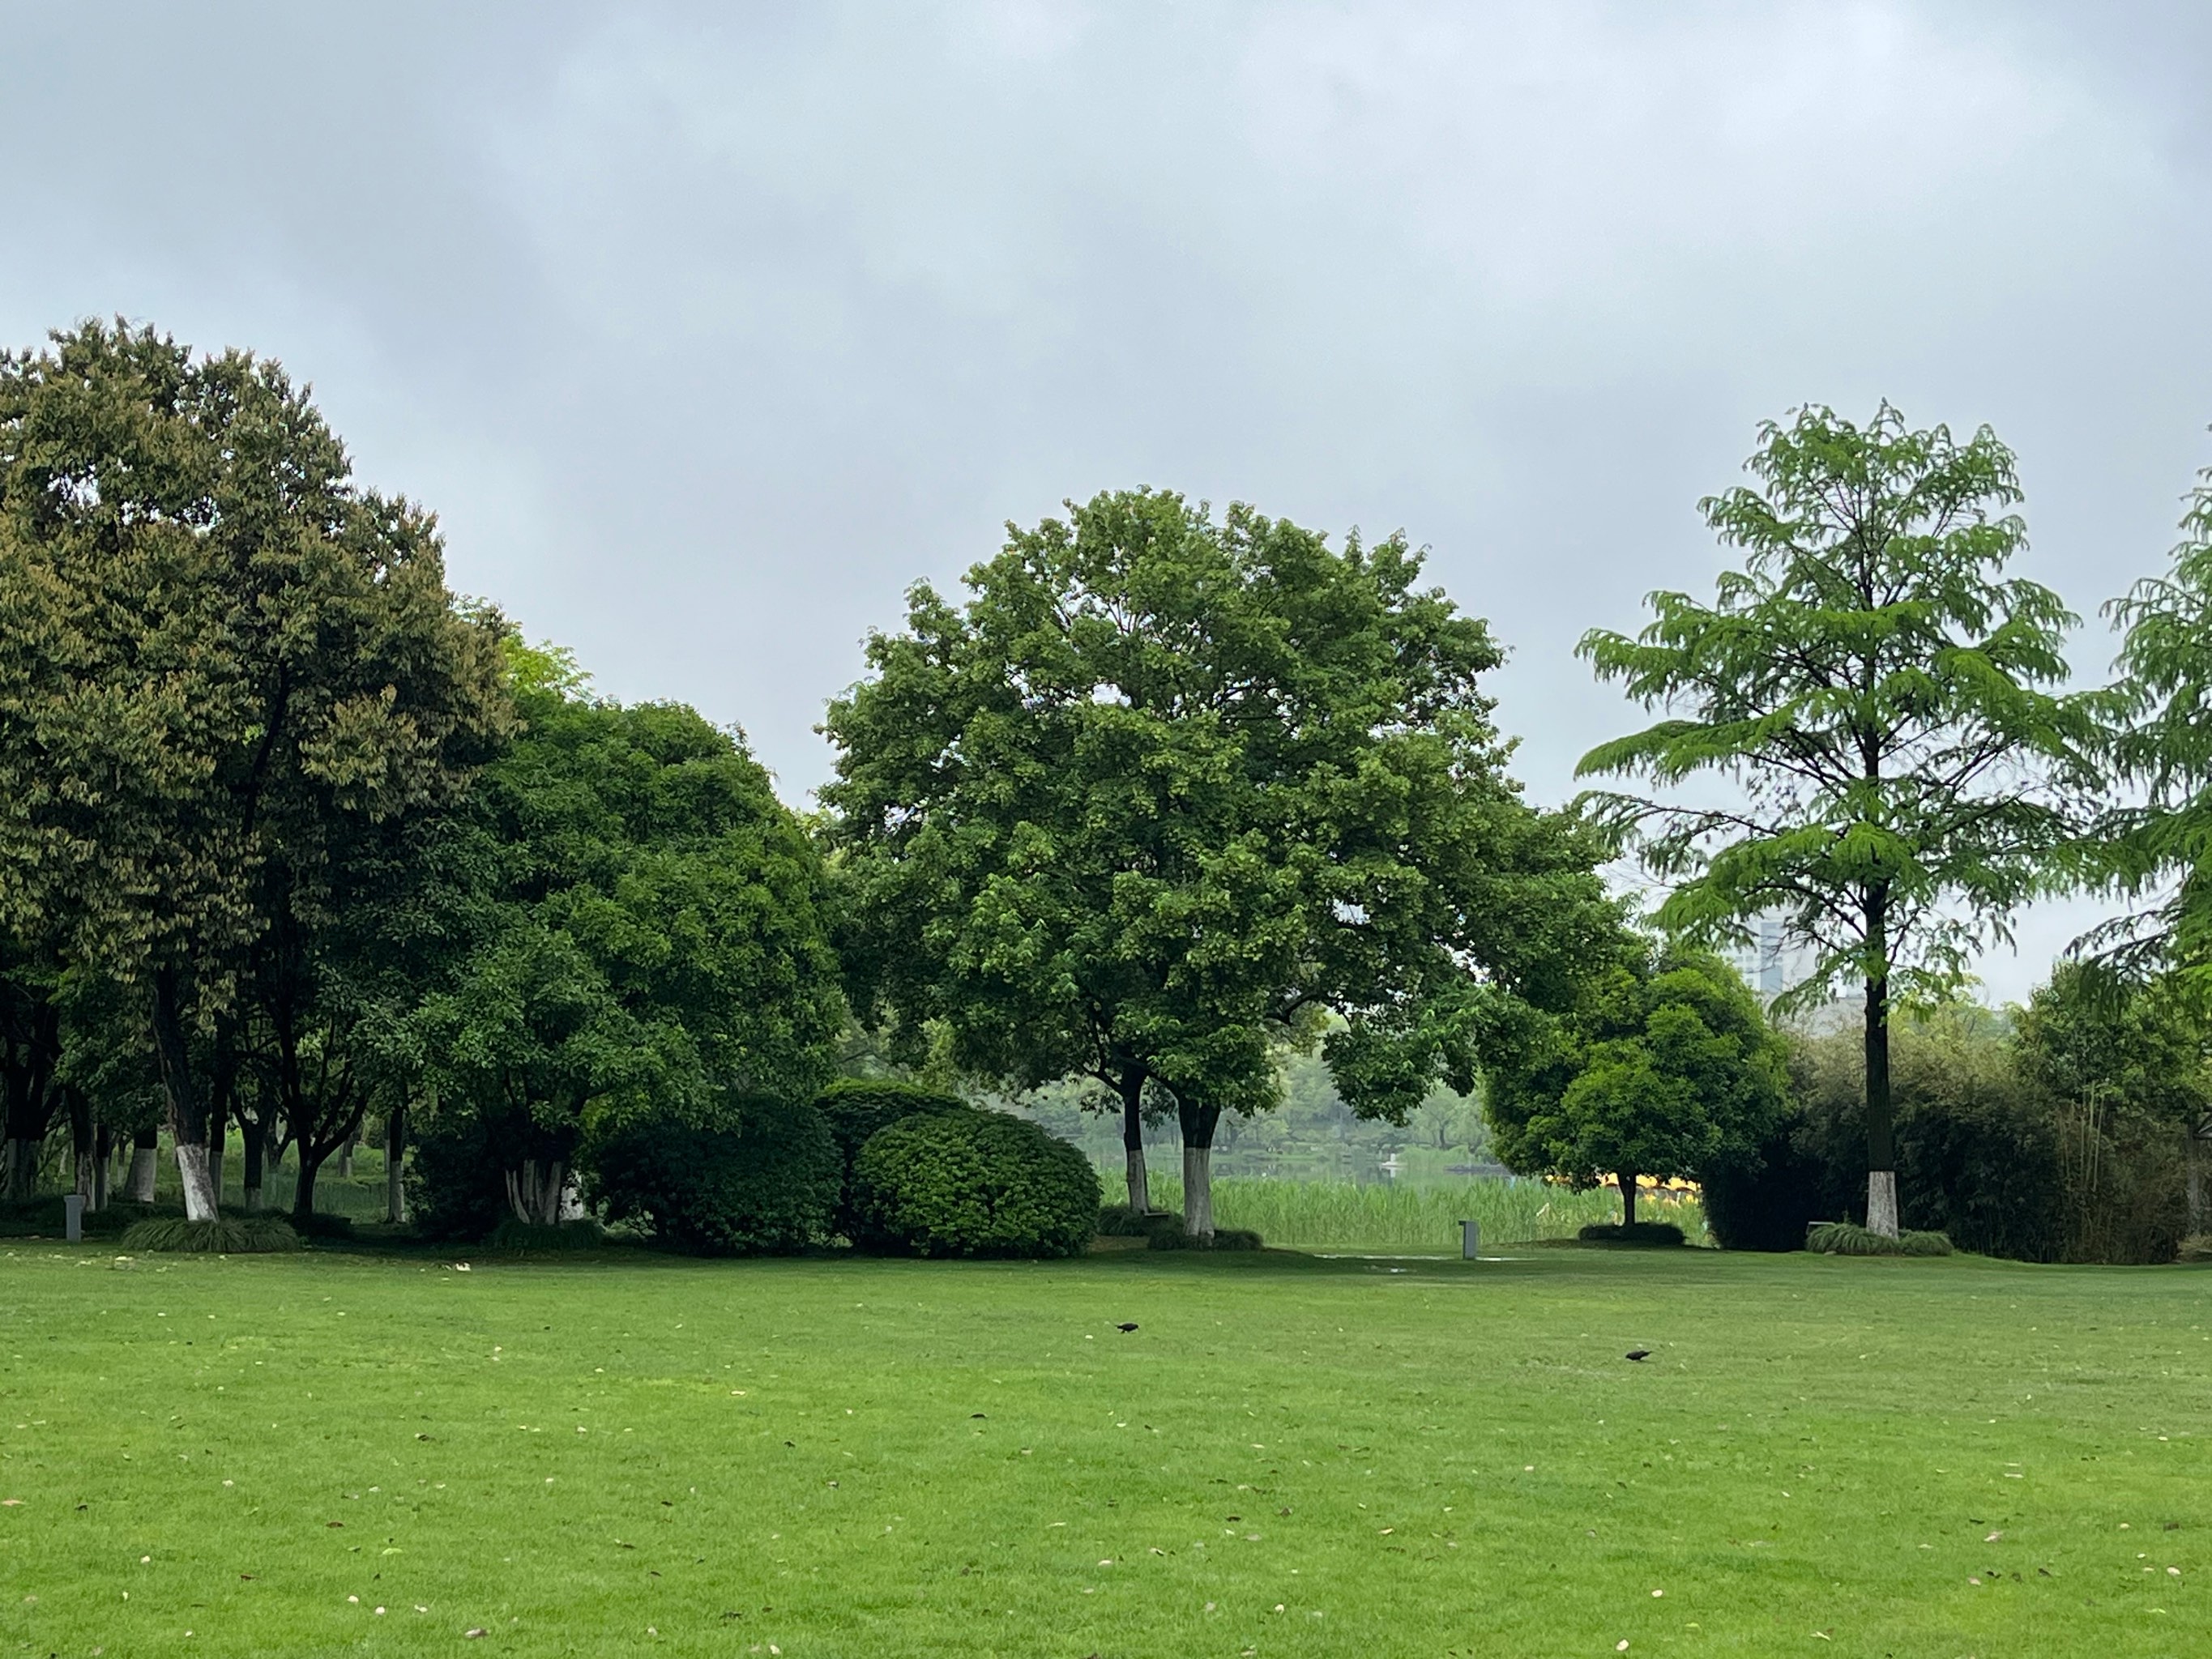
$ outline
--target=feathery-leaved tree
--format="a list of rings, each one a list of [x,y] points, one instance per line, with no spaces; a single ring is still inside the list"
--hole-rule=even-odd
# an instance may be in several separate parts
[[[2013,910],[2058,882],[2094,771],[2099,726],[2094,698],[2065,692],[2064,635],[2076,621],[2051,589],[2005,573],[2026,538],[2014,457],[1985,427],[1961,444],[1942,426],[1916,431],[1887,403],[1862,427],[1818,406],[1765,427],[1747,469],[1757,482],[1700,502],[1708,526],[1746,562],[1721,577],[1711,605],[1672,591],[1650,596],[1656,619],[1636,637],[1594,629],[1578,647],[1597,673],[1665,718],[1583,757],[1581,775],[1626,775],[1666,790],[1704,776],[1720,787],[1698,805],[1621,793],[1589,797],[1601,818],[1638,835],[1645,868],[1670,888],[1655,916],[1660,926],[1709,945],[1743,942],[1753,918],[1777,915],[1791,940],[1813,947],[1810,978],[1790,994],[1801,1004],[1854,982],[1864,995],[1869,1228],[1893,1236],[1898,1226],[1888,1061],[1889,1009],[1897,997],[1940,994],[1961,982],[1977,951],[2007,938]]]

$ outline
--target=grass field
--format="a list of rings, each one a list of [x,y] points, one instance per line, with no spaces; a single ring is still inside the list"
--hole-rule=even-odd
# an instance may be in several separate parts
[[[0,1650],[49,1655],[611,1654],[1212,1656],[1773,1654],[1937,1656],[2185,1654],[2212,1648],[2205,1273],[1531,1248],[1506,1263],[1117,1253],[1054,1266],[836,1261],[695,1264],[621,1250],[577,1262],[334,1254],[263,1259],[140,1259],[19,1242],[0,1250]]]

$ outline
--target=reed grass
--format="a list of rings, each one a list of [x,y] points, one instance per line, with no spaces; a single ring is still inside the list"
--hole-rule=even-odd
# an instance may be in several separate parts
[[[1339,1181],[1221,1178],[1214,1182],[1214,1212],[1218,1226],[1255,1231],[1272,1246],[1457,1250],[1462,1218],[1478,1221],[1485,1245],[1575,1238],[1584,1225],[1620,1220],[1620,1197],[1610,1190],[1575,1190],[1528,1179],[1478,1179],[1438,1184],[1370,1184]],[[1665,1199],[1646,1194],[1638,1200],[1639,1219],[1672,1222],[1692,1245],[1709,1243],[1701,1206],[1694,1199]],[[1181,1180],[1168,1174],[1151,1178],[1151,1200],[1155,1209],[1181,1210]],[[1126,1202],[1126,1183],[1115,1174],[1104,1181],[1109,1202]]]

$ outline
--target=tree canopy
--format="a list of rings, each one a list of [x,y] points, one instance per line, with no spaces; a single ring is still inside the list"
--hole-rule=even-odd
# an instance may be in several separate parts
[[[1650,946],[1638,940],[1606,969],[1592,975],[1571,1013],[1547,1022],[1546,1036],[1492,1077],[1487,1109],[1499,1155],[1512,1168],[1591,1185],[1608,1172],[1618,1176],[1626,1223],[1633,1224],[1637,1176],[1694,1178],[1717,1164],[1748,1160],[1782,1118],[1788,1091],[1787,1048],[1735,969],[1710,953],[1676,945]]]
[[[1264,1111],[1276,1098],[1278,1045],[1313,1042],[1325,1012],[1340,1017],[1323,1048],[1343,1095],[1363,1112],[1401,1116],[1441,1078],[1462,1090],[1525,1028],[1529,1005],[1566,1001],[1577,959],[1612,924],[1584,833],[1522,801],[1480,680],[1501,659],[1486,626],[1419,582],[1423,558],[1401,538],[1332,549],[1320,534],[1237,505],[1220,520],[1170,492],[1109,493],[1009,538],[1000,555],[970,569],[963,606],[916,586],[904,632],[871,637],[868,678],[830,707],[825,729],[838,751],[836,781],[824,791],[853,898],[847,963],[859,1006],[886,1015],[916,1044],[933,1023],[950,1030],[960,1063],[1019,1086],[1083,1075],[1112,1091],[1128,1125],[1133,1201],[1144,1202],[1139,1114],[1149,1099],[1173,1108],[1183,1135],[1187,1217],[1194,1232],[1212,1231],[1206,1157],[1221,1114]]]
[[[1665,719],[1585,755],[1582,775],[1626,775],[1667,790],[1707,775],[1725,787],[1711,804],[1691,805],[1618,792],[1589,798],[1607,822],[1640,832],[1645,866],[1671,888],[1656,914],[1660,926],[1708,945],[1743,941],[1748,919],[1771,914],[1814,955],[1806,1000],[1853,981],[1864,989],[1869,1226],[1896,1232],[1895,1164],[1887,1088],[1887,1010],[1898,994],[1934,997],[1956,988],[1978,949],[2006,938],[2014,909],[2064,879],[2085,792],[2097,784],[2100,726],[2094,698],[2066,692],[2065,632],[2077,621],[2050,589],[2005,572],[2026,538],[2014,457],[1985,427],[1961,444],[1942,426],[1915,431],[1886,403],[1863,427],[1816,406],[1765,428],[1748,468],[1756,481],[1700,503],[1722,543],[1745,550],[1744,567],[1723,574],[1711,605],[1672,591],[1649,597],[1655,618],[1637,637],[1594,629],[1579,647],[1597,673]]]
[[[137,987],[144,996],[191,1214],[211,1218],[215,1198],[206,1165],[210,1075],[230,1076],[241,975],[280,916],[311,921],[327,905],[343,840],[455,801],[506,723],[492,626],[454,610],[433,523],[424,513],[355,485],[343,447],[278,366],[236,351],[205,358],[151,331],[89,322],[41,351],[0,358],[0,924],[56,963]]]
[[[412,1021],[413,1053],[440,1089],[441,1109],[480,1113],[506,1171],[513,1207],[528,1220],[556,1220],[566,1171],[588,1132],[632,1128],[650,1119],[714,1127],[746,1092],[808,1099],[824,1079],[845,1014],[830,937],[823,868],[804,826],[775,799],[766,774],[735,737],[679,704],[622,705],[592,696],[557,654],[509,646],[522,735],[483,775],[471,817],[447,848],[442,933],[464,943],[450,979],[426,998]]]

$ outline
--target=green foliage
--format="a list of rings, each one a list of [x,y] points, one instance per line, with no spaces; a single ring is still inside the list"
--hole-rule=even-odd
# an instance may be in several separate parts
[[[240,1217],[222,1216],[211,1220],[196,1221],[179,1217],[155,1218],[137,1222],[123,1234],[119,1242],[125,1251],[142,1253],[185,1253],[246,1254],[290,1252],[302,1249],[301,1237],[287,1220],[272,1215]]]
[[[486,1238],[512,1212],[506,1197],[501,1165],[483,1116],[466,1106],[449,1107],[441,1103],[437,1111],[419,1115],[411,1127],[412,1142],[405,1169],[408,1212],[416,1233],[431,1239],[474,1242]]]
[[[511,651],[526,734],[484,775],[471,820],[444,850],[448,869],[438,927],[468,943],[449,985],[427,998],[407,1033],[412,1055],[437,1085],[444,1110],[465,1106],[483,1121],[493,1163],[508,1170],[569,1164],[588,1132],[602,1146],[660,1127],[712,1128],[732,1091],[804,1097],[822,1082],[845,1017],[828,934],[826,877],[813,843],[737,738],[680,705],[623,706],[584,696],[577,677],[544,652]],[[549,1221],[558,1190],[542,1182],[531,1198]]]
[[[835,1227],[843,1169],[836,1138],[823,1113],[808,1104],[751,1096],[730,1103],[736,1127],[704,1129],[661,1126],[626,1132],[589,1149],[593,1190],[605,1203],[611,1220],[644,1217],[659,1239],[675,1248],[701,1255],[793,1253],[829,1241]]]
[[[864,1146],[855,1169],[856,1202],[866,1243],[928,1256],[1064,1256],[1080,1253],[1094,1237],[1101,1205],[1097,1177],[1080,1152],[1027,1121],[994,1112],[968,1111],[909,1116],[878,1132]]]
[[[1264,1249],[1262,1236],[1255,1231],[1217,1226],[1210,1234],[1193,1234],[1179,1225],[1155,1230],[1146,1234],[1148,1249],[1170,1251],[1188,1250],[1251,1251]]]
[[[1181,1217],[1174,1213],[1162,1211],[1139,1212],[1125,1204],[1106,1204],[1100,1212],[1097,1230],[1100,1237],[1150,1238],[1161,1232],[1183,1236],[1184,1231]]]
[[[1686,1237],[1680,1227],[1666,1222],[1638,1221],[1632,1224],[1601,1223],[1581,1227],[1577,1236],[1580,1242],[1640,1248],[1674,1248],[1685,1245]]]
[[[1786,1049],[1735,969],[1710,954],[1680,946],[1657,948],[1631,939],[1609,967],[1592,975],[1571,1014],[1547,1023],[1544,1036],[1492,1075],[1487,1111],[1499,1156],[1518,1171],[1555,1174],[1585,1187],[1608,1172],[1686,1177],[1711,1164],[1747,1159],[1781,1118],[1787,1091]]]
[[[1806,1248],[1816,1253],[1866,1256],[1943,1256],[1954,1254],[1954,1245],[1948,1237],[1938,1231],[1905,1230],[1895,1237],[1873,1232],[1864,1227],[1849,1222],[1828,1222],[1814,1226],[1808,1235]]]
[[[586,1217],[553,1224],[526,1222],[510,1215],[501,1220],[491,1231],[487,1242],[491,1248],[507,1254],[562,1255],[600,1249],[605,1243],[604,1231],[597,1222]]]
[[[841,1078],[832,1082],[815,1097],[814,1106],[827,1123],[848,1167],[874,1133],[904,1118],[916,1115],[966,1111],[972,1108],[957,1095],[910,1082],[889,1078]]]
[[[1341,1020],[1325,1043],[1337,1085],[1358,1111],[1396,1118],[1415,1110],[1440,1078],[1467,1091],[1478,1066],[1522,1030],[1528,1002],[1561,1000],[1577,959],[1610,921],[1583,835],[1522,803],[1479,681],[1501,658],[1485,625],[1418,584],[1423,560],[1401,538],[1332,550],[1319,534],[1236,505],[1220,523],[1170,492],[1107,493],[1031,530],[1012,530],[1000,556],[969,571],[964,608],[917,586],[903,633],[871,638],[869,678],[830,707],[825,729],[840,753],[830,803],[854,895],[847,963],[857,1006],[890,1014],[910,1047],[933,1024],[949,1030],[960,1065],[1022,1088],[1072,1075],[1097,1079],[1131,1112],[1154,1100],[1175,1109],[1188,1146],[1208,1147],[1222,1115],[1262,1112],[1278,1100],[1277,1048],[1311,1044],[1325,1010]]]
[[[2168,572],[2136,583],[2126,596],[2106,606],[2106,615],[2125,630],[2117,665],[2121,676],[2109,694],[2116,725],[2111,755],[2115,774],[2142,792],[2140,800],[2108,808],[2085,845],[2095,871],[2130,899],[2148,901],[2148,908],[2100,930],[2096,940],[2101,953],[2138,977],[2173,967],[2197,982],[2212,980],[2212,469],[2207,469],[2190,494]]]
[[[429,516],[355,485],[343,447],[279,366],[234,350],[206,359],[150,331],[88,322],[40,352],[0,358],[0,922],[65,969],[137,987],[150,1017],[173,1127],[185,1143],[203,1144],[209,1100],[236,1071],[232,1030],[246,976],[271,975],[330,1041],[326,980],[357,952],[329,949],[332,927],[373,933],[377,906],[348,908],[410,861],[411,827],[452,807],[510,718],[497,678],[496,622],[455,610]],[[337,999],[348,1027],[360,1013],[358,988]],[[188,1193],[194,1213],[212,1212],[212,1194]]]
[[[1748,467],[1760,487],[1735,489],[1701,504],[1722,542],[1746,550],[1745,567],[1723,574],[1711,605],[1676,592],[1650,595],[1655,620],[1636,638],[1594,629],[1579,646],[1598,674],[1666,719],[1585,755],[1580,773],[1626,775],[1666,789],[1708,775],[1723,786],[1718,803],[1692,807],[1626,793],[1589,797],[1601,819],[1641,834],[1645,866],[1672,889],[1656,915],[1661,926],[1710,945],[1745,940],[1748,918],[1771,914],[1815,954],[1811,978],[1792,994],[1810,1003],[1846,981],[1867,987],[1870,1043],[1882,1051],[1891,996],[1938,1000],[1959,986],[1976,951],[2007,937],[2011,911],[2064,878],[2083,790],[2099,787],[2100,717],[2093,697],[2065,694],[2064,634],[2077,621],[2049,588],[2002,573],[2026,538],[2013,457],[1986,428],[1961,445],[1942,427],[1913,432],[1886,403],[1863,428],[1811,406],[1784,426],[1769,422]],[[1869,1072],[1869,1169],[1893,1168],[1885,1069]]]

